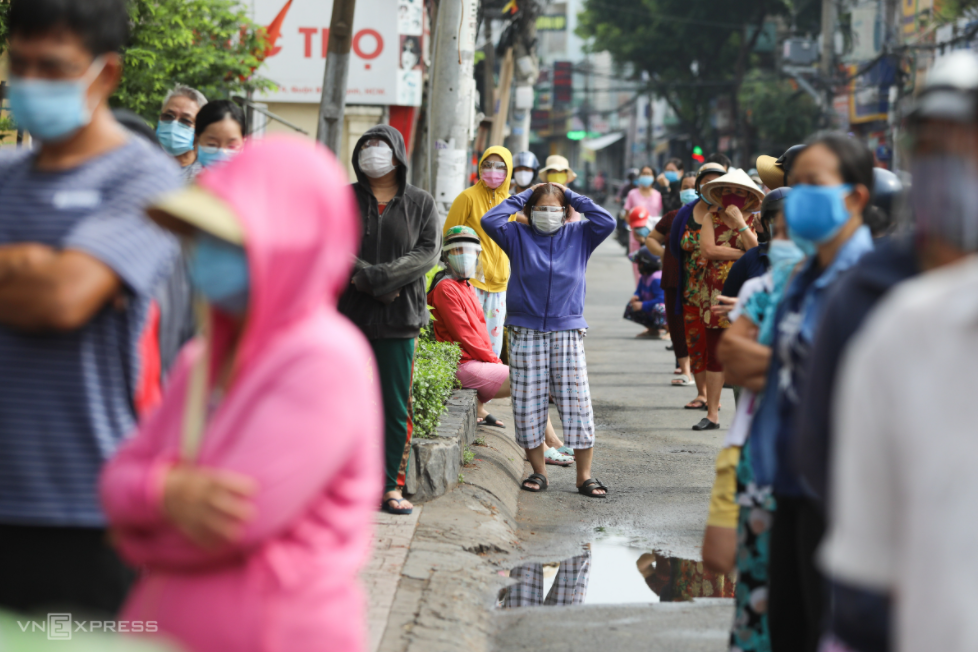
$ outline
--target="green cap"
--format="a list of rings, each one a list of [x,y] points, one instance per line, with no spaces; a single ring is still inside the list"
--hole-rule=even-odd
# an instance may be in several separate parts
[[[465,226],[456,226],[449,229],[444,233],[443,246],[445,247],[456,244],[465,243],[470,243],[481,244],[480,238],[473,228]]]

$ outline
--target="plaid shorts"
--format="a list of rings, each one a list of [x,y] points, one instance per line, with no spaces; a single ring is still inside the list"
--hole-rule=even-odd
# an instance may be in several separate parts
[[[528,564],[512,569],[510,577],[518,582],[505,590],[501,606],[505,608],[521,607],[582,604],[586,596],[590,567],[591,552],[587,549],[584,554],[561,562],[553,584],[545,599],[543,595],[544,581],[542,564]]]
[[[536,448],[544,442],[549,409],[548,398],[553,395],[562,422],[565,444],[573,449],[588,449],[594,446],[594,422],[583,343],[584,330],[545,332],[519,327],[509,327],[510,347],[509,359],[513,409],[517,444],[526,449]]]

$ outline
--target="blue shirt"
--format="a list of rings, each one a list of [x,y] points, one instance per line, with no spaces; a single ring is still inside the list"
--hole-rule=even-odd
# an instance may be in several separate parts
[[[106,264],[122,279],[123,300],[108,302],[85,326],[70,332],[24,332],[0,324],[0,523],[100,527],[105,523],[97,495],[97,480],[102,465],[136,424],[133,397],[139,369],[137,343],[146,315],[150,294],[175,259],[178,250],[175,239],[153,224],[142,212],[149,200],[162,192],[178,188],[181,182],[178,168],[171,158],[139,137],[132,137],[125,145],[67,171],[39,171],[33,168],[35,151],[19,150],[0,158],[0,246],[28,242],[84,252]]]
[[[751,426],[751,452],[756,481],[759,486],[772,486],[777,494],[799,496],[803,494],[790,454],[803,371],[807,366],[818,325],[821,319],[828,290],[843,272],[855,265],[862,256],[873,249],[873,241],[868,227],[862,226],[840,248],[831,264],[823,271],[815,255],[804,263],[802,269],[789,284],[777,312],[771,359],[763,398]]]
[[[649,313],[653,312],[655,304],[664,304],[664,291],[661,287],[661,281],[662,271],[657,271],[652,274],[640,276],[635,295],[639,297],[642,301],[642,311]]]
[[[747,280],[761,276],[766,272],[770,265],[766,253],[762,253],[761,247],[757,246],[747,250],[742,257],[732,265],[722,290],[722,296],[737,298],[741,289]]]
[[[570,205],[586,219],[565,224],[552,234],[543,234],[530,226],[509,220],[510,216],[521,210],[533,191],[527,190],[506,200],[482,216],[481,223],[486,232],[509,257],[511,270],[506,299],[507,308],[506,325],[548,332],[588,328],[583,313],[586,290],[585,273],[590,254],[615,230],[616,220],[605,210],[586,197],[569,190],[567,196]]]

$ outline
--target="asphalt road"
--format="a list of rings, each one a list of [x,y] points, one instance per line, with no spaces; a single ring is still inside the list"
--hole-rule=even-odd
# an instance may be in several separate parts
[[[676,557],[698,560],[714,472],[714,461],[734,411],[733,393],[726,389],[722,398],[721,431],[697,432],[691,429],[706,413],[682,409],[696,394],[692,387],[672,387],[674,360],[664,341],[634,339],[643,328],[622,318],[626,302],[634,291],[632,271],[621,247],[610,238],[594,253],[587,272],[588,290],[585,315],[590,327],[585,346],[597,430],[593,471],[612,491],[607,499],[591,499],[576,493],[574,469],[548,466],[549,490],[540,494],[521,492],[518,515],[519,533],[526,561],[557,561],[580,553],[581,545],[611,535],[629,540],[634,548],[660,551]],[[648,651],[724,650],[732,616],[731,600],[709,600],[692,603],[597,605],[501,610],[495,615],[497,650],[583,650]],[[615,581],[634,583],[634,578],[623,576]],[[551,410],[555,426],[560,422],[555,409]],[[609,572],[595,564],[593,573]],[[606,584],[609,578],[592,578],[592,585],[599,580]]]

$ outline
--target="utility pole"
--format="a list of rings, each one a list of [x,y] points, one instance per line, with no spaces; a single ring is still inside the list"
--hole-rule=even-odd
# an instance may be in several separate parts
[[[433,75],[431,104],[432,120],[429,129],[432,162],[434,166],[434,196],[443,223],[452,202],[465,187],[469,146],[473,129],[475,80],[473,72],[478,0],[441,0],[438,7],[437,30]]]
[[[335,155],[339,156],[342,148],[342,141],[345,101],[355,8],[355,0],[334,0],[331,19],[327,54],[317,130],[317,141],[329,148]]]
[[[822,0],[821,24],[822,36],[822,46],[819,67],[820,76],[825,86],[825,103],[826,111],[822,114],[826,116],[832,105],[834,89],[832,81],[834,76],[833,71],[835,43],[834,37],[835,31],[835,0]]]
[[[513,47],[509,47],[506,51],[500,74],[500,86],[498,96],[498,107],[495,111],[490,136],[490,146],[499,146],[503,145],[505,130],[508,118],[514,67],[513,52]]]

